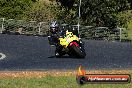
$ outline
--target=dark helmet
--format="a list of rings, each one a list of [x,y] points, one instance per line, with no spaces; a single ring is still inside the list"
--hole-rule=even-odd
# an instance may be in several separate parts
[[[55,33],[59,31],[59,23],[58,25],[57,21],[52,21],[50,25],[50,31],[53,33]]]

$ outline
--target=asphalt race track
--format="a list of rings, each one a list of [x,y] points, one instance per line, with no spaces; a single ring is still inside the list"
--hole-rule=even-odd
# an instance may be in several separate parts
[[[54,53],[54,51],[55,47],[52,47],[49,45],[46,37],[37,37],[33,36],[17,35],[0,35],[0,70],[25,70],[70,70],[76,70],[79,65],[81,65],[85,67],[85,69],[131,69],[132,67],[132,44],[131,42],[127,43],[113,42],[101,41],[89,40],[85,40],[85,47],[87,55],[85,59],[69,58],[71,57],[65,56],[62,58],[55,58]]]

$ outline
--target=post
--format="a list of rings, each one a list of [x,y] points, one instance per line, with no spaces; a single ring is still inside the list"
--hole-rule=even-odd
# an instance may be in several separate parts
[[[81,11],[81,0],[79,2],[79,12],[78,16],[79,14],[78,21],[78,33],[79,35],[80,27],[80,23]],[[80,38],[80,35],[79,36]]]
[[[2,32],[3,30],[4,32],[4,24],[5,18],[2,18],[2,27],[1,34]]]
[[[121,43],[122,32],[122,28],[120,28],[120,41]]]
[[[41,34],[41,27],[43,23],[46,23],[44,22],[40,22],[39,25],[39,29],[38,32],[40,36]]]
[[[39,31],[38,32],[40,36],[41,33],[41,28],[42,22],[40,22],[39,25]]]
[[[80,0],[79,7],[79,20],[81,16],[81,0]]]

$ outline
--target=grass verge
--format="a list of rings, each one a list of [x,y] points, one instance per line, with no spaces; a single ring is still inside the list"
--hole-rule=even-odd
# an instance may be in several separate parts
[[[75,70],[73,73],[72,71],[66,72],[58,72],[52,71],[54,72],[0,72],[0,88],[81,88],[79,87],[84,88],[130,88],[132,87],[132,83],[124,84],[87,84],[82,86],[77,84],[76,81],[76,74]],[[101,74],[131,74],[132,77],[132,71],[130,70],[119,70],[121,71],[113,70],[108,71],[110,70],[106,71],[87,71],[87,73],[92,74],[98,74],[96,73]]]

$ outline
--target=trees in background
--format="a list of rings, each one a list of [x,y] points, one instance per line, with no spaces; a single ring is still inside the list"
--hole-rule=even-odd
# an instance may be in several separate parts
[[[29,8],[30,8],[33,1],[31,0],[0,0],[0,17],[8,18],[13,19],[18,19],[16,18],[21,19],[22,14],[23,16],[24,11],[25,11]]]
[[[128,0],[128,2],[130,3],[130,7],[132,10],[132,0]]]
[[[131,0],[82,0],[81,13],[81,20],[84,25],[88,25],[101,26],[107,26],[112,28],[117,26],[118,25],[122,26],[127,20],[124,20],[127,18],[122,19],[121,20],[119,15],[121,11],[122,12],[129,9],[129,3],[131,3]],[[73,18],[77,18],[78,11],[78,7],[76,7],[76,10],[74,4],[78,4],[79,0],[56,0],[61,3],[62,7],[68,8],[68,11],[72,10],[73,13],[74,12],[74,16],[75,17],[70,17]],[[73,3],[70,5],[66,4],[68,3],[71,2]],[[73,20],[75,21],[78,19]],[[70,14],[69,11],[68,13]],[[76,11],[75,13],[74,11]]]
[[[62,21],[71,24],[77,24],[78,12],[78,8],[79,0],[49,0],[53,2],[54,3],[47,3],[46,1],[42,0],[1,0],[0,3],[0,17],[3,17],[11,19],[22,19],[26,20],[45,21],[49,21],[53,19],[61,20]],[[125,17],[121,17],[125,15],[121,15],[119,15],[123,13],[130,8],[130,4],[132,8],[132,1],[130,0],[82,0],[81,13],[81,23],[84,25],[104,26],[113,27],[111,28],[118,26],[116,25],[121,25],[121,26],[126,23],[127,16]]]
[[[129,6],[128,7],[128,3],[127,0],[82,0],[82,10],[81,8],[82,14],[82,20],[83,20],[85,24],[91,24],[97,26],[105,26],[112,27],[112,28],[117,26],[120,22],[117,16],[118,13],[119,15],[119,12],[127,10]]]
[[[64,7],[69,10],[73,7],[73,3],[74,4],[76,0],[57,0],[55,1],[60,2],[62,7]]]
[[[53,19],[56,19],[57,17],[57,13],[58,15],[59,10],[56,4],[49,3],[42,1],[38,1],[40,2],[33,3],[31,8],[27,9],[29,10],[25,12],[25,16],[24,16],[26,20],[32,20],[40,22],[41,21],[49,21]]]

